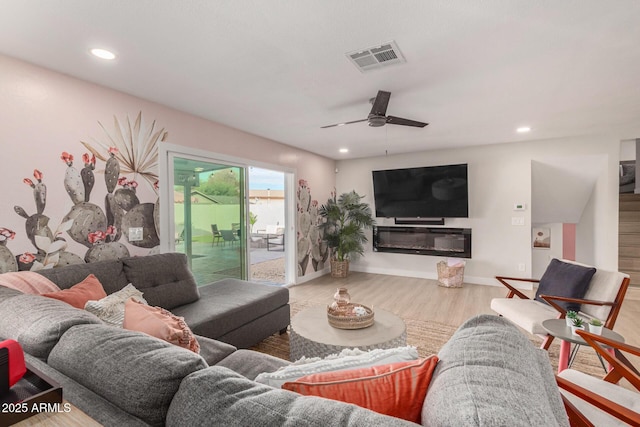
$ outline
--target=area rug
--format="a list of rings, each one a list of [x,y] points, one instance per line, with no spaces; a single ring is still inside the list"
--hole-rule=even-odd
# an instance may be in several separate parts
[[[407,331],[407,344],[416,347],[421,357],[437,354],[440,349],[456,331],[457,327],[433,321],[428,321],[404,318]],[[289,360],[289,332],[281,335],[277,334],[271,336],[252,348],[254,350],[287,360]],[[580,349],[571,368],[600,378],[604,375],[604,371],[595,353],[591,348],[585,346]],[[548,352],[550,361],[555,372],[557,371],[559,351],[560,347],[559,340],[555,340]],[[292,317],[298,312],[303,309],[317,304],[304,301],[291,302],[291,313]],[[540,341],[531,340],[536,347],[540,345]]]

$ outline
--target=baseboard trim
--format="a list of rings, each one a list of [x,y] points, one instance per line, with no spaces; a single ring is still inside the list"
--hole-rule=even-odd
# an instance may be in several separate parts
[[[327,274],[330,274],[330,267],[329,267],[324,268],[324,269],[305,274],[304,276],[300,276],[296,277],[296,279],[295,283],[293,283],[286,286],[293,286],[305,283],[316,278],[321,277]]]
[[[437,272],[429,272],[413,270],[386,269],[371,267],[364,267],[352,264],[350,266],[350,271],[364,272],[368,273],[406,277],[422,278],[426,279],[437,280]],[[464,282],[466,283],[490,286],[495,286],[502,287],[503,285],[498,282],[494,277],[488,277],[472,276],[464,275]],[[525,286],[519,287],[517,288],[527,290],[533,288]]]

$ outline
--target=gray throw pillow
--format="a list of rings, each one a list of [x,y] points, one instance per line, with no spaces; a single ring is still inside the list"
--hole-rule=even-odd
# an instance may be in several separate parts
[[[545,302],[539,295],[559,296],[575,298],[583,298],[587,291],[591,279],[596,272],[596,268],[563,262],[554,258],[550,263],[545,272],[540,280],[535,299],[541,302]],[[566,310],[580,311],[580,304],[569,302],[558,302],[558,304]]]

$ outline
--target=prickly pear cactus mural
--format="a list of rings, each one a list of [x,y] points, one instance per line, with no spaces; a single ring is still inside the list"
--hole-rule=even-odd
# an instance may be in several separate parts
[[[13,254],[6,246],[8,240],[12,240],[15,236],[15,232],[6,228],[0,228],[0,273],[12,272],[18,271],[18,265],[15,257]]]
[[[297,198],[297,220],[298,224],[297,245],[298,276],[302,276],[306,274],[310,258],[312,267],[316,271],[323,269],[329,254],[328,247],[318,226],[318,222],[321,219],[318,214],[318,200],[311,200],[311,192],[306,180],[301,179],[298,183]]]
[[[116,229],[112,226],[108,226],[106,232],[98,231],[89,234],[88,239],[93,245],[87,252],[85,256],[85,261],[88,263],[106,260],[113,260],[127,257],[130,255],[129,251],[125,245],[119,242],[111,240],[116,237]]]
[[[18,234],[6,228],[0,228],[0,272],[49,268],[78,263],[117,259],[130,256],[130,247],[146,248],[156,252],[159,244],[159,210],[157,193],[158,187],[157,172],[158,142],[166,140],[168,133],[153,122],[148,126],[143,126],[141,111],[133,122],[127,117],[123,122],[114,117],[113,131],[98,122],[106,134],[104,141],[80,142],[88,151],[81,155],[82,167],[74,162],[74,154],[66,151],[59,156],[66,166],[64,172],[60,169],[60,182],[71,201],[71,206],[54,232],[50,227],[50,218],[44,213],[47,200],[47,188],[43,181],[43,174],[36,168],[33,173],[34,180],[26,178],[22,181],[32,188],[35,205],[35,213],[30,213],[22,206],[14,206],[14,211],[25,220],[25,236],[36,249],[15,256],[7,247],[7,242]],[[92,193],[99,184],[95,174],[103,174],[106,193],[102,207],[92,200]],[[152,202],[143,201],[137,191],[139,179],[147,183],[153,194]],[[129,229],[135,227],[143,228],[142,240],[129,241]],[[86,253],[80,255],[68,250],[68,242],[86,247]],[[102,163],[105,169],[97,169]]]
[[[33,194],[36,206],[36,213],[30,216],[21,206],[15,206],[14,211],[19,215],[26,219],[25,228],[26,234],[33,245],[37,247],[35,239],[36,236],[42,236],[52,239],[53,235],[48,225],[50,219],[43,214],[46,204],[46,187],[42,181],[43,175],[39,170],[35,169],[33,175],[37,182],[35,184],[30,178],[26,178],[22,181],[33,189]]]
[[[65,173],[64,186],[73,203],[76,204],[83,202],[88,201],[89,195],[85,198],[85,187],[80,173],[73,165],[74,156],[66,152],[63,152],[61,156],[62,161],[65,162],[68,167]]]
[[[95,155],[89,158],[89,154],[85,153],[83,156],[84,167],[81,171],[81,178],[83,182],[85,196],[84,201],[87,202],[89,201],[89,196],[93,187],[95,183],[95,178],[93,170],[95,169],[96,159]]]

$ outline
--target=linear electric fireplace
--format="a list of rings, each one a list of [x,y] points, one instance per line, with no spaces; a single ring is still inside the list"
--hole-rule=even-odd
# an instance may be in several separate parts
[[[377,252],[385,252],[440,256],[466,258],[471,258],[471,229],[465,228],[441,228],[376,226],[373,231],[373,250]]]

